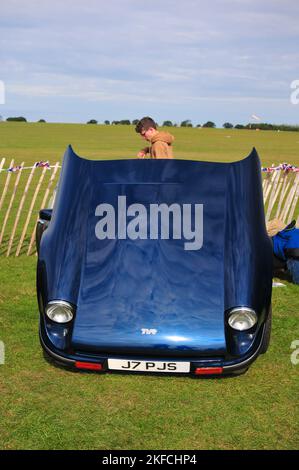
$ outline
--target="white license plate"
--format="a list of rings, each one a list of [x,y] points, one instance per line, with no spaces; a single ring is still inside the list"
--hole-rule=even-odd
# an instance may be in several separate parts
[[[190,362],[173,362],[151,361],[123,360],[117,359],[108,359],[108,367],[110,370],[137,371],[150,372],[183,373],[190,373]]]

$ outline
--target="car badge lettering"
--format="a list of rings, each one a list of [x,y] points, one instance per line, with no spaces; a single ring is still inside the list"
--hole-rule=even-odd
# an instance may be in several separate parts
[[[142,328],[141,331],[142,335],[156,335],[158,331],[159,330],[153,329]]]

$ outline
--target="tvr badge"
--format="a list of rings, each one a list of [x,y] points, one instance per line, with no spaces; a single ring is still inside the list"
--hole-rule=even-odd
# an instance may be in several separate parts
[[[158,331],[159,330],[153,329],[142,328],[141,331],[142,335],[156,335]]]

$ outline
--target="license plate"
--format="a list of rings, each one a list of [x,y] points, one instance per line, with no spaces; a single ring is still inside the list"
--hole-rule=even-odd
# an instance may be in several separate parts
[[[190,373],[190,362],[173,362],[151,361],[122,360],[116,359],[108,359],[108,368],[111,370],[135,371],[150,372],[183,373]]]

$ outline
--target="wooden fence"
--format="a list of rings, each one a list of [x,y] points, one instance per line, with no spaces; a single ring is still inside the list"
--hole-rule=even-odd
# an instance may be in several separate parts
[[[18,167],[14,167],[14,159],[9,162],[9,169],[15,168],[15,171],[8,171],[5,165],[5,157],[0,162],[0,255],[9,256],[18,256],[22,254],[31,255],[36,254],[35,239],[35,229],[40,209],[50,207],[53,193],[58,181],[61,166],[58,162],[51,167],[43,166],[24,167],[24,162]],[[297,218],[297,225],[299,225],[298,203],[299,193],[299,172],[292,172],[275,171],[264,174],[263,186],[266,222],[274,218],[278,218],[286,223],[290,222],[293,218]]]
[[[271,173],[266,173],[263,182],[263,188],[265,211],[265,216],[266,222],[272,219],[276,218],[287,224],[295,218],[297,219],[297,227],[299,224],[298,205],[299,191],[299,172],[286,171],[274,171]]]
[[[20,168],[14,167],[14,159],[9,162],[9,168],[16,171],[4,171],[5,165],[4,157],[0,162],[0,254],[5,256],[25,254],[28,256],[36,253],[35,240],[35,229],[39,214],[39,210],[43,208],[48,207],[58,180],[59,176],[60,163],[58,161],[54,166],[48,167],[35,165],[31,167],[24,167],[24,162],[21,163]]]

